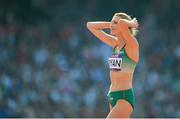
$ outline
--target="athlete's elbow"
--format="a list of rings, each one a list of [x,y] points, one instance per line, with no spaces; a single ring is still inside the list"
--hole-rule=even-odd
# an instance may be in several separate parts
[[[91,22],[87,22],[86,27],[89,29],[92,27]]]

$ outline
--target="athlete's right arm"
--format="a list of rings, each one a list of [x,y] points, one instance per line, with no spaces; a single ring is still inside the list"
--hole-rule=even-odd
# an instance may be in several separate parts
[[[112,47],[116,47],[114,46],[118,45],[118,39],[115,37],[111,35],[104,32],[103,29],[111,28],[110,27],[111,22],[87,22],[87,28],[98,38],[105,43],[111,46]]]

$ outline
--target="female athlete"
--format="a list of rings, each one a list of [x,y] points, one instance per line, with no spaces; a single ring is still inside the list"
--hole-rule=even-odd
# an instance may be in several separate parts
[[[137,29],[139,25],[136,19],[137,18],[132,18],[128,15],[125,13],[115,13],[111,21],[109,22],[98,21],[94,22],[87,22],[87,28],[99,39],[113,48],[112,53],[108,60],[110,71],[110,77],[111,83],[108,94],[108,98],[110,105],[110,111],[107,117],[108,118],[130,118],[134,108],[135,99],[133,89],[132,83],[133,75],[136,65],[139,59],[139,45],[135,37]],[[110,29],[110,34],[107,33],[102,30],[105,29]]]

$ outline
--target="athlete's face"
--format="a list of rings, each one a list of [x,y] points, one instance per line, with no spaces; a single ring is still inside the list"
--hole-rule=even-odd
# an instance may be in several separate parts
[[[111,21],[111,33],[112,35],[116,35],[120,33],[120,31],[118,27],[119,20],[122,19],[118,16],[114,16]]]

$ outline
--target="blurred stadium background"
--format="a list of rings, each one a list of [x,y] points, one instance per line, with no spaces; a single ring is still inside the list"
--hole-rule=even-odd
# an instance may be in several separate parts
[[[139,20],[140,28],[137,38],[140,45],[140,61],[136,69],[133,82],[136,98],[136,107],[133,113],[133,117],[180,117],[180,0],[89,0],[0,0],[0,117],[100,117],[104,118],[108,113],[109,109],[106,95],[109,87],[109,76],[107,59],[111,52],[111,48],[97,40],[86,28],[86,21],[99,21],[106,20],[110,21],[115,12],[125,12]]]

